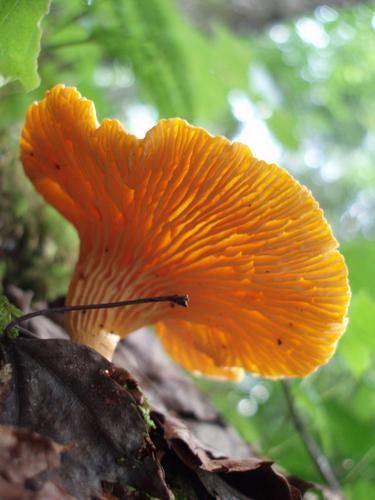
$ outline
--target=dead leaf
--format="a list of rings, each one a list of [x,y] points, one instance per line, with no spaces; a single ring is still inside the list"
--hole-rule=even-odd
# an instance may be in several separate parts
[[[49,437],[59,443],[70,445],[70,449],[62,454],[61,467],[49,473],[49,479],[58,480],[71,495],[81,498],[101,494],[101,480],[110,483],[123,483],[162,499],[170,498],[170,494],[163,479],[163,473],[157,460],[143,416],[131,392],[111,378],[113,365],[91,349],[65,340],[40,340],[21,336],[16,339],[2,339],[3,371],[7,375],[3,392],[2,411],[0,415],[0,423],[26,427]]]
[[[254,452],[250,445],[242,440],[234,428],[227,423],[199,389],[192,379],[183,372],[179,366],[172,362],[163,349],[158,339],[150,328],[143,328],[120,342],[115,354],[114,363],[127,369],[139,383],[148,399],[152,408],[162,413],[177,417],[182,420],[193,433],[211,450],[239,459],[254,456]]]
[[[64,446],[58,444],[46,437],[26,429],[10,426],[0,426],[0,499],[5,500],[21,499],[74,500],[71,496],[66,493],[60,485],[46,480],[46,472],[58,468],[60,464],[60,455],[65,450]]]
[[[215,498],[222,499],[244,499],[269,500],[273,499],[284,500],[298,500],[302,498],[300,491],[288,482],[287,478],[275,471],[272,467],[272,461],[253,458],[238,460],[213,455],[211,451],[206,449],[180,420],[160,414],[152,414],[164,430],[164,436],[168,444],[185,466],[194,471],[208,492]]]

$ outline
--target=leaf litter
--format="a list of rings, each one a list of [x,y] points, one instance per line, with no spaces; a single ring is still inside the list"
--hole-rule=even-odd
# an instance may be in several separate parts
[[[292,480],[274,468],[271,461],[257,458],[252,450],[220,416],[189,378],[165,356],[157,342],[149,332],[129,337],[118,349],[113,364],[89,348],[63,339],[56,321],[45,318],[33,318],[29,332],[22,328],[17,339],[1,337],[0,396],[0,432],[4,437],[0,452],[1,479],[0,484],[0,498],[60,499],[71,498],[86,499],[95,498],[220,499],[299,500],[311,484],[301,480]],[[28,307],[20,290],[13,289],[11,295],[22,308]],[[21,459],[8,460],[13,445]],[[18,497],[8,493],[18,488],[21,493]],[[47,338],[57,330],[57,339]]]

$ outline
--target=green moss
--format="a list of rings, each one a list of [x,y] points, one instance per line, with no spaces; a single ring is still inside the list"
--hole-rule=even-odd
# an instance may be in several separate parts
[[[16,318],[21,316],[22,312],[18,308],[11,304],[5,296],[0,295],[0,336],[8,324]],[[16,327],[11,329],[10,336],[17,337],[19,333],[18,329]]]
[[[147,431],[149,431],[156,428],[156,423],[152,420],[150,412],[150,407],[148,402],[146,398],[144,398],[144,400],[142,404],[137,407],[140,411],[142,415],[147,428]]]

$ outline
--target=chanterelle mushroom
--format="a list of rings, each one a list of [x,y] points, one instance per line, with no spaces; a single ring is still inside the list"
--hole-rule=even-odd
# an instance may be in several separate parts
[[[346,266],[323,214],[310,192],[279,167],[254,158],[247,146],[216,137],[179,119],[162,120],[140,140],[125,131],[117,120],[97,121],[93,103],[83,98],[76,89],[57,85],[43,99],[29,108],[21,140],[21,157],[27,174],[38,191],[77,228],[81,243],[79,260],[67,295],[67,304],[95,303],[169,294],[189,294],[189,309],[173,308],[168,304],[143,305],[131,308],[68,313],[65,320],[72,339],[90,346],[110,358],[119,338],[147,324],[154,324],[167,351],[187,369],[210,375],[237,379],[243,369],[270,377],[306,375],[332,357],[338,339],[345,329],[349,292]]]

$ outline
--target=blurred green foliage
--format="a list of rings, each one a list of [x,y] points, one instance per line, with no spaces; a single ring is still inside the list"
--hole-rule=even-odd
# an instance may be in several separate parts
[[[353,239],[362,233],[367,237],[375,238],[375,218],[363,213],[375,210],[375,170],[373,164],[375,149],[375,104],[373,89],[375,78],[375,67],[374,4],[361,4],[354,9],[343,9],[338,11],[326,6],[319,7],[310,15],[271,27],[256,44],[252,44],[256,66],[250,70],[255,77],[263,70],[263,79],[253,78],[255,85],[251,92],[254,101],[268,110],[266,120],[276,139],[281,142],[284,152],[281,160],[300,180],[311,188],[322,204],[341,239]]]
[[[294,401],[308,428],[331,463],[348,499],[368,499],[373,497],[375,477],[375,338],[374,334],[375,312],[375,103],[373,96],[375,77],[375,10],[371,3],[339,10],[324,5],[297,19],[287,19],[260,32],[237,36],[229,25],[216,23],[204,32],[183,15],[176,0],[113,0],[84,2],[55,0],[43,22],[42,48],[39,58],[40,87],[31,93],[25,94],[12,82],[0,88],[0,270],[5,282],[33,289],[38,297],[51,298],[65,292],[77,249],[77,240],[73,229],[39,198],[25,179],[17,158],[17,142],[25,109],[31,101],[40,98],[46,89],[59,82],[77,86],[82,93],[95,101],[99,117],[115,116],[129,126],[146,118],[133,113],[136,105],[158,117],[179,115],[216,133],[237,136],[253,118],[246,140],[255,150],[262,140],[256,122],[267,127],[268,141],[281,152],[276,160],[311,188],[326,212],[340,241],[348,264],[353,295],[348,329],[333,360],[311,376],[291,383]],[[280,383],[247,376],[243,383],[236,385],[198,381],[245,438],[265,454],[295,474],[317,481],[321,479],[290,418]],[[241,96],[239,114],[233,107],[233,95]],[[29,18],[35,30],[35,18]]]
[[[174,2],[167,0],[146,0],[109,1],[87,3],[70,0],[53,2],[44,26],[43,44],[39,68],[42,79],[41,86],[36,92],[22,96],[12,93],[12,86],[2,91],[7,98],[0,101],[0,125],[21,119],[28,103],[41,97],[46,89],[59,82],[77,86],[83,94],[95,101],[99,116],[110,114],[124,120],[127,106],[140,99],[155,106],[160,117],[182,116],[191,121],[213,125],[220,131],[220,123],[234,127],[235,122],[230,112],[227,96],[231,88],[246,88],[249,62],[251,57],[250,40],[236,38],[223,26],[217,26],[212,33],[201,33],[182,16]]]
[[[3,285],[15,284],[24,289],[32,289],[38,299],[50,299],[66,293],[67,285],[76,256],[78,243],[75,231],[52,207],[46,205],[36,193],[33,187],[26,179],[18,158],[18,141],[19,127],[0,130],[0,279],[3,275]]]

